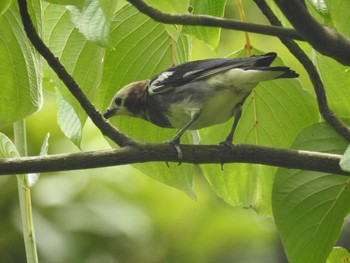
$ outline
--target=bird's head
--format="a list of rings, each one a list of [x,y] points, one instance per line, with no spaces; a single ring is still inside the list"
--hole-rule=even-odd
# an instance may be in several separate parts
[[[125,115],[130,116],[143,117],[142,104],[144,100],[147,91],[146,91],[149,80],[143,80],[141,81],[134,82],[125,86],[116,93],[111,102],[108,108],[103,115],[107,119],[115,115]]]

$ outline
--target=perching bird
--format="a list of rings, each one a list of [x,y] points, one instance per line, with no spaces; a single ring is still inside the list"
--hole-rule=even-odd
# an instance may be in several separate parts
[[[168,142],[173,143],[181,160],[182,154],[180,147],[180,138],[186,130],[195,130],[225,122],[234,116],[235,120],[231,130],[224,143],[230,145],[232,144],[233,135],[242,113],[241,107],[246,99],[258,82],[281,78],[294,78],[300,76],[287,67],[280,66],[274,67],[268,67],[276,57],[276,53],[268,53],[264,55],[232,59],[219,58],[194,61],[178,65],[161,72],[150,80],[144,80],[131,83],[122,88],[116,93],[103,116],[107,119],[115,115],[126,115],[141,118],[161,127],[168,128],[179,128],[179,132]]]

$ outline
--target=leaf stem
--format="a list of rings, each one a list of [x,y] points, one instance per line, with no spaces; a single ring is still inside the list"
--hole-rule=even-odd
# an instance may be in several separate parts
[[[34,231],[32,209],[30,188],[26,186],[25,177],[22,175],[18,175],[17,178],[18,188],[20,207],[21,216],[22,220],[23,234],[25,246],[27,261],[29,263],[37,263],[38,261],[36,242]],[[22,120],[14,123],[14,140],[18,151],[21,156],[27,156],[27,150],[26,133],[25,120]]]

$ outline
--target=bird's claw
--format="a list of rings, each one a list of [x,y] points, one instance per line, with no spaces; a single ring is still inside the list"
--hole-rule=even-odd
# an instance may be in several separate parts
[[[169,143],[169,144],[173,145],[177,153],[179,161],[179,165],[180,165],[183,159],[183,155],[180,145],[179,140],[168,140],[170,141],[165,141],[165,143]]]
[[[233,150],[234,146],[235,145],[231,142],[233,141],[227,140],[220,142],[219,145],[224,147],[230,150]]]
[[[224,149],[228,150],[233,151],[233,150],[235,146],[232,142],[231,140],[227,140],[226,138],[226,140],[219,143],[219,145],[223,147]],[[219,165],[221,165],[221,169],[223,172],[224,168],[224,164],[223,162]]]

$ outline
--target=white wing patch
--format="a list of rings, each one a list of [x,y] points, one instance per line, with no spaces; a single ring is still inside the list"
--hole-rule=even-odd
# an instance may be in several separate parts
[[[183,75],[183,78],[190,76],[199,72],[203,71],[203,69],[198,69],[200,70],[196,70],[190,71],[188,72]]]
[[[164,85],[157,85],[157,84],[162,82],[174,74],[174,71],[166,71],[162,73],[161,73],[151,84],[148,89],[149,94],[153,94],[155,92],[154,90],[163,86]]]

